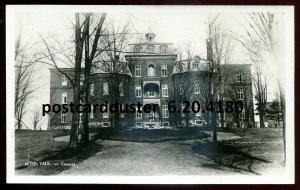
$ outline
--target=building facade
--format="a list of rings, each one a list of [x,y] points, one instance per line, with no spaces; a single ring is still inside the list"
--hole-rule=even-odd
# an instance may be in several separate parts
[[[91,84],[90,97],[90,104],[119,104],[123,109],[126,105],[142,103],[141,104],[159,105],[149,113],[130,112],[122,113],[121,112],[113,113],[108,112],[102,113],[89,113],[90,127],[108,127],[112,126],[146,128],[202,127],[207,125],[211,117],[211,114],[202,110],[208,103],[210,91],[208,79],[208,72],[207,67],[209,62],[196,56],[192,60],[179,62],[172,43],[161,43],[155,41],[155,34],[150,31],[145,35],[145,39],[139,43],[129,44],[128,51],[124,57],[126,61],[126,69],[123,73],[113,74],[101,71],[95,71],[90,80]],[[218,98],[223,101],[242,101],[245,108],[242,113],[236,113],[224,114],[226,126],[249,126],[253,125],[254,119],[253,98],[251,76],[251,65],[246,65],[221,65],[223,80],[222,90],[219,90]],[[73,99],[73,92],[71,84],[67,77],[56,69],[50,69],[51,74],[50,83],[50,104],[69,104]],[[71,113],[57,113],[57,114],[50,112],[49,129],[64,128],[70,128],[71,122]],[[187,109],[184,101],[190,102],[188,110],[195,109],[199,112],[182,113],[182,109]],[[72,69],[61,69],[70,76],[72,76]],[[169,105],[175,107],[176,111],[167,108]],[[81,113],[79,123],[81,123],[82,114]],[[218,122],[220,119],[220,114],[218,114]]]

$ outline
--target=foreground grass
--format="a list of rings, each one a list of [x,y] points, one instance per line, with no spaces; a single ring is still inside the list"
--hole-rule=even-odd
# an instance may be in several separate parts
[[[196,141],[192,145],[191,150],[195,153],[205,157],[205,159],[209,159],[216,164],[202,165],[200,167],[215,168],[219,168],[223,166],[229,167],[235,170],[249,172],[255,174],[263,174],[265,169],[277,167],[284,167],[284,154],[281,128],[247,129],[228,129],[221,132],[233,133],[242,137],[237,139],[219,141],[218,143],[213,143],[202,139],[208,137],[203,133],[195,128],[176,130],[143,130],[139,129],[129,130],[113,130],[106,128],[107,129],[92,130],[91,132],[96,133],[91,141],[89,147],[84,148],[80,148],[76,151],[67,150],[68,142],[54,140],[55,137],[64,136],[68,135],[69,131],[16,131],[15,136],[16,144],[15,148],[16,162],[16,175],[26,174],[37,175],[54,175],[74,166],[61,166],[62,162],[76,165],[94,155],[98,152],[102,150],[101,143],[94,142],[100,139],[109,139],[121,141],[144,142],[159,142],[179,140],[184,141],[190,139],[200,139],[200,141]],[[52,165],[25,166],[25,162],[48,162]]]
[[[62,131],[41,131],[21,130],[19,131],[15,131],[15,158],[16,162],[15,165],[17,169],[20,169],[25,167],[25,162],[36,161],[41,161],[44,157],[51,156],[51,153],[54,152],[58,151],[67,147],[68,144],[65,142],[57,142],[53,140],[57,136],[67,135]]]
[[[241,138],[221,141],[217,143],[205,142],[207,143],[199,143],[194,145],[193,148],[194,151],[199,154],[205,155],[214,162],[219,165],[221,165],[236,169],[244,170],[245,171],[256,174],[264,174],[275,169],[280,169],[284,168],[285,164],[283,142],[282,132],[282,128],[246,128],[242,129],[235,129],[219,130],[222,131],[232,133],[242,137]]]
[[[241,130],[232,130],[232,133],[240,134],[243,138],[230,141],[224,143],[228,145],[237,148],[242,149],[246,152],[252,155],[268,161],[277,165],[284,166],[285,164],[285,152],[283,142],[283,133],[282,128],[265,128],[251,129]]]
[[[110,128],[102,128],[98,129],[92,129],[90,132],[95,134],[91,140],[90,145],[85,148],[81,147],[75,151],[70,151],[68,148],[68,141],[55,141],[54,137],[69,136],[69,131],[65,130],[45,131],[39,131],[23,130],[15,132],[15,162],[16,174],[23,175],[21,174],[42,175],[54,175],[74,166],[66,166],[61,163],[75,164],[76,165],[86,159],[101,151],[102,147],[94,141],[106,139],[122,141],[143,142],[162,142],[172,140],[183,140],[197,138],[201,138],[207,135],[203,133],[198,133],[198,129],[168,130],[144,130],[140,129],[128,130],[122,130],[118,129],[114,130]],[[37,165],[27,165],[28,162],[33,163],[37,163]],[[51,165],[42,165],[45,163]]]
[[[27,174],[36,175],[54,175],[60,173],[60,172],[69,168],[74,164],[76,165],[80,162],[88,158],[98,152],[101,148],[97,143],[91,142],[89,146],[85,148],[81,147],[77,151],[72,151],[68,149],[68,142],[59,141],[55,141],[54,138],[60,136],[68,135],[69,131],[31,131],[28,130],[24,131],[15,131],[15,166],[17,175]],[[37,165],[26,165],[29,163],[37,163]],[[51,165],[43,165],[46,163]],[[70,164],[72,165],[66,165],[66,163]]]

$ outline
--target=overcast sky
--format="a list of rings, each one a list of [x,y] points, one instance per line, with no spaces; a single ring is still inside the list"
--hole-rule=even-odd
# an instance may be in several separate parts
[[[149,10],[144,11],[137,9],[131,12],[129,11],[113,9],[112,11],[108,12],[107,21],[112,21],[117,24],[130,21],[132,32],[144,33],[148,31],[149,26],[155,34],[156,32],[156,41],[163,42],[174,43],[175,48],[179,48],[184,49],[190,41],[194,53],[206,59],[206,41],[208,30],[207,20],[210,12],[202,8],[202,12],[189,6],[190,12],[185,9],[173,8],[157,8],[155,9],[150,7]],[[72,21],[74,24],[74,15],[73,11],[63,13],[60,11],[48,12],[36,10],[33,11],[29,9],[30,10],[19,11],[21,14],[16,14],[15,23],[15,35],[18,35],[20,23],[22,23],[22,41],[26,42],[30,41],[31,43],[40,41],[39,34],[46,38],[51,37],[61,41],[70,40],[74,32],[72,29]],[[37,83],[43,85],[36,94],[34,100],[31,104],[32,108],[41,106],[44,103],[49,103],[50,91],[49,81],[50,77],[49,67],[45,65],[39,65],[37,68],[39,72],[35,75]],[[221,14],[220,19],[224,27],[225,28],[229,28],[235,32],[241,32],[242,28],[240,24],[242,20],[241,14],[237,12]],[[235,54],[236,55],[235,60],[240,64],[248,63],[245,54],[240,44],[236,43]],[[269,77],[273,77],[271,73]]]

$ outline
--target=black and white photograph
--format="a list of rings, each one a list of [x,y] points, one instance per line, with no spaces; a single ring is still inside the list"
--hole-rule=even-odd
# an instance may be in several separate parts
[[[144,6],[84,5],[6,5],[6,81],[7,121],[6,125],[7,155],[7,183],[39,183],[166,184],[293,184],[295,179],[294,106],[294,6]]]

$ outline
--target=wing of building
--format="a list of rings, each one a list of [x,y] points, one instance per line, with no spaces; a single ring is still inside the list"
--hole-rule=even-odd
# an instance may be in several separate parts
[[[210,89],[208,78],[209,61],[196,56],[191,60],[184,60],[178,61],[177,54],[172,43],[162,43],[155,40],[155,34],[150,30],[140,42],[128,45],[128,52],[124,55],[125,61],[122,62],[122,69],[117,72],[109,72],[109,70],[102,68],[110,68],[110,62],[104,63],[94,70],[90,80],[91,86],[90,95],[90,104],[113,106],[115,110],[101,113],[98,109],[95,113],[89,113],[90,127],[112,127],[163,128],[190,127],[205,127],[209,122],[212,113],[205,111],[209,100]],[[243,64],[235,64],[233,65],[221,65],[221,71],[223,78],[221,87],[218,91],[218,100],[225,104],[227,100],[234,102],[238,100],[243,102],[244,108],[241,113],[226,113],[222,115],[218,113],[218,122],[220,127],[221,115],[225,122],[223,127],[238,126],[253,126],[254,122],[254,116],[251,71],[251,66]],[[63,74],[56,69],[50,69],[51,74],[50,83],[50,104],[69,104],[73,99],[73,91],[69,79]],[[53,129],[70,128],[71,123],[72,113],[56,113],[50,112],[50,116],[49,129]],[[130,112],[130,105],[134,104],[138,104],[138,102],[144,105],[159,105],[149,113]],[[72,76],[73,69],[60,69]],[[182,110],[191,112],[184,114]]]

